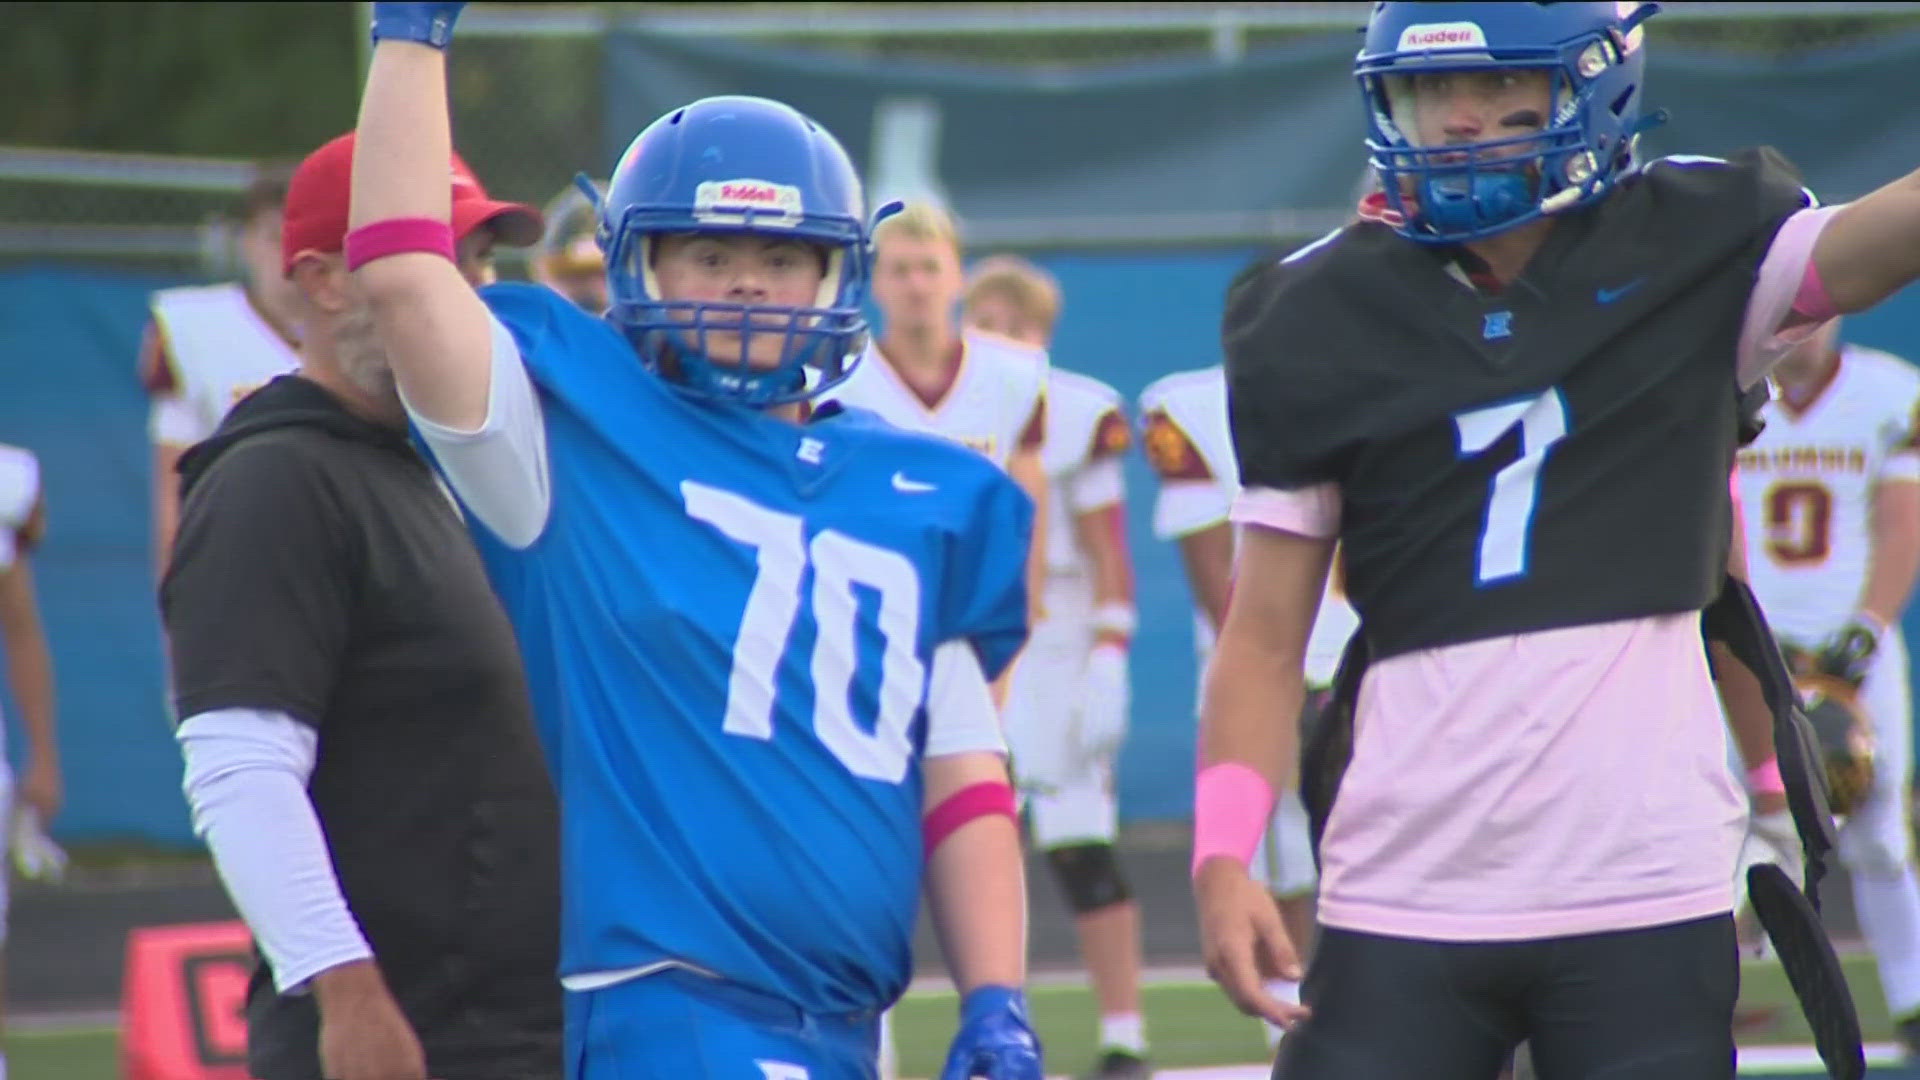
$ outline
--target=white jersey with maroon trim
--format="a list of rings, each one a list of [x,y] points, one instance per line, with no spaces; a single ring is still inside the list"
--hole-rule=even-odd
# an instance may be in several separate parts
[[[872,342],[851,375],[824,398],[872,410],[897,427],[941,435],[978,450],[1004,469],[1015,450],[1040,444],[1045,431],[1045,396],[1048,362],[1046,352],[994,335],[968,329],[962,336],[958,366],[953,381],[939,401],[929,406],[895,370]]]
[[[1217,366],[1167,375],[1149,385],[1139,397],[1145,454],[1161,482],[1154,506],[1154,531],[1163,540],[1175,540],[1225,522],[1240,484],[1228,421],[1224,368]],[[1309,686],[1330,685],[1346,643],[1358,625],[1358,617],[1340,590],[1337,560],[1308,641],[1304,671]],[[1210,655],[1215,634],[1203,610],[1196,611],[1196,640],[1202,671]]]
[[[6,571],[37,538],[37,512],[41,504],[41,481],[39,463],[31,451],[0,443],[0,572]]]
[[[39,463],[31,451],[0,443],[0,575],[6,574],[37,541],[42,522],[42,490]],[[10,773],[4,753],[0,753],[0,941],[5,937],[6,862],[4,858],[8,834],[5,824],[6,812],[10,805]],[[5,713],[0,710],[0,747],[5,743]]]
[[[300,362],[294,349],[255,308],[240,284],[226,284],[162,289],[151,298],[152,323],[142,357],[142,376],[154,398],[150,435],[154,442],[184,446],[209,438],[235,402],[274,377],[296,370]]]
[[[1047,417],[1040,457],[1049,485],[1045,534],[1047,573],[1042,604],[1049,622],[1063,619],[1080,622],[1090,618],[1094,605],[1094,568],[1072,522],[1078,515],[1116,504],[1125,499],[1121,458],[1133,439],[1118,391],[1099,380],[1055,367],[1049,370],[1047,385]]]
[[[1858,610],[1870,569],[1874,488],[1884,480],[1920,480],[1920,450],[1916,449],[1916,424],[1920,419],[1920,371],[1896,356],[1847,344],[1829,380],[1798,406],[1779,393],[1764,408],[1765,429],[1755,442],[1738,453],[1736,473],[1744,520],[1750,582],[1776,633],[1797,644],[1814,648]]]
[[[1013,670],[1004,711],[1006,735],[1036,846],[1045,851],[1063,845],[1112,842],[1118,823],[1111,758],[1087,759],[1079,753],[1076,734],[1087,699],[1089,661],[1097,641],[1094,565],[1073,524],[1075,516],[1119,504],[1124,497],[1121,456],[1132,439],[1118,391],[1085,375],[1051,368],[1046,379],[1047,416],[1039,457],[1048,483],[1043,616],[1034,626]]]

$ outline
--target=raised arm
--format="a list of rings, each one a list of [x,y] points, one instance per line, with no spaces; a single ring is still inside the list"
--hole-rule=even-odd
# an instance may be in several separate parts
[[[1849,314],[1867,310],[1920,277],[1920,170],[1916,170],[1839,209],[1816,241],[1812,255],[1813,264],[1836,313]]]
[[[455,430],[479,429],[488,416],[491,330],[488,312],[454,263],[449,172],[452,150],[444,51],[460,3],[375,3],[374,20],[376,39],[356,128],[348,250],[349,264],[373,309],[376,325],[408,407],[418,416]]]

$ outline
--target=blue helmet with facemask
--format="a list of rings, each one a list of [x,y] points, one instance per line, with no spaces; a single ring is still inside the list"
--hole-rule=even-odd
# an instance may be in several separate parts
[[[687,394],[760,408],[812,398],[846,379],[864,349],[869,329],[862,307],[869,279],[871,226],[858,173],[846,151],[826,129],[788,105],[754,96],[720,96],[699,100],[655,120],[631,142],[613,172],[599,209],[598,242],[605,253],[611,306],[606,316],[625,332],[645,363]],[[672,234],[743,234],[808,243],[822,254],[825,272],[813,303],[799,307],[668,299],[662,295],[652,262],[659,239]],[[778,362],[770,366],[749,365],[749,343],[769,335],[781,340]],[[715,359],[708,342],[716,332],[741,335],[738,360]]]
[[[1421,242],[1450,243],[1483,238],[1539,218],[1593,202],[1632,168],[1637,135],[1664,119],[1664,114],[1641,115],[1645,60],[1641,24],[1659,9],[1657,3],[1605,2],[1381,2],[1374,7],[1354,69],[1368,111],[1370,164],[1382,184],[1387,220],[1401,234]],[[1536,70],[1548,75],[1552,103],[1535,130],[1449,145],[1421,145],[1415,114],[1420,77],[1482,73],[1494,70]]]

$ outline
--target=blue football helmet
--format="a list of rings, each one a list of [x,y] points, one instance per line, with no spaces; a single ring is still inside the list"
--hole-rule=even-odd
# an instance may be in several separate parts
[[[869,278],[871,226],[858,173],[843,146],[825,129],[787,104],[750,96],[718,96],[697,101],[655,120],[631,142],[613,172],[603,201],[590,192],[599,208],[598,242],[605,253],[611,306],[606,316],[624,331],[646,365],[692,396],[761,408],[812,398],[847,378],[868,341],[863,305]],[[798,307],[669,301],[661,296],[651,263],[656,238],[675,233],[745,233],[810,242],[826,254],[826,273],[814,305]],[[749,341],[764,334],[784,337],[780,360],[774,367],[753,367],[747,361]],[[714,330],[742,335],[738,361],[715,360],[706,345]]]
[[[1370,161],[1390,213],[1381,216],[1400,234],[1425,243],[1453,243],[1489,236],[1542,217],[1595,201],[1632,168],[1636,136],[1664,119],[1664,114],[1641,116],[1645,56],[1640,25],[1660,9],[1656,3],[1592,2],[1383,2],[1375,4],[1354,69],[1368,112]],[[1551,111],[1538,132],[1454,145],[1420,146],[1412,126],[1412,75],[1532,68],[1551,75]],[[1530,151],[1512,157],[1515,146]]]

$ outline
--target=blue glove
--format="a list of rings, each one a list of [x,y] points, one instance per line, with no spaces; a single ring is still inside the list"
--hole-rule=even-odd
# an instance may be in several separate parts
[[[393,40],[417,42],[444,50],[450,42],[454,24],[465,3],[461,2],[377,2],[373,4],[372,35],[374,41]]]
[[[968,1080],[977,1076],[991,1080],[1044,1080],[1041,1045],[1028,1020],[1025,996],[1020,990],[1002,986],[980,986],[966,995],[961,1004],[961,1022],[940,1080]]]

